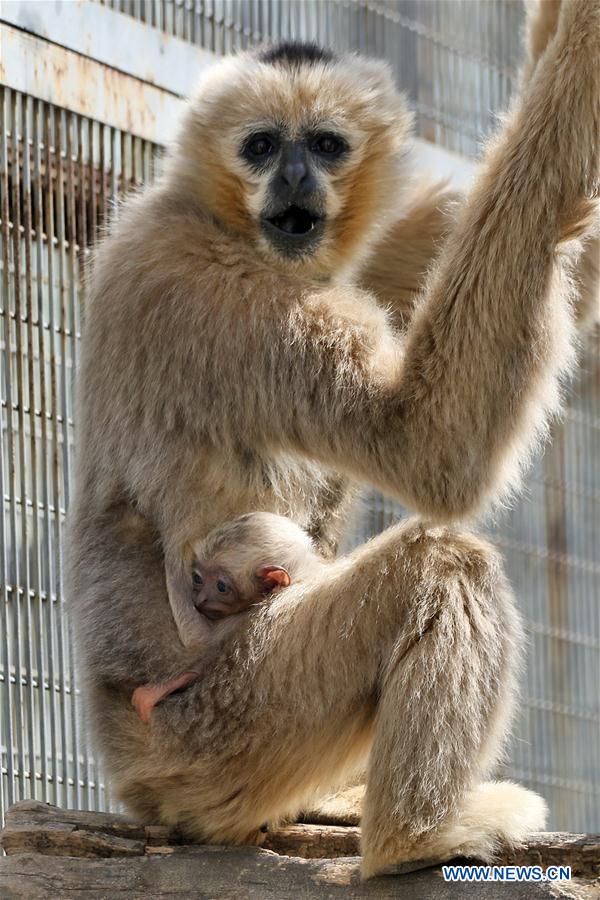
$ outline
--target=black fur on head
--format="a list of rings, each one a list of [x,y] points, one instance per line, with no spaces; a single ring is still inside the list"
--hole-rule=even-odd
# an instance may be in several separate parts
[[[323,48],[312,42],[282,41],[259,52],[258,57],[260,61],[268,64],[289,66],[312,65],[319,63],[328,63],[335,62],[337,58],[333,51]]]

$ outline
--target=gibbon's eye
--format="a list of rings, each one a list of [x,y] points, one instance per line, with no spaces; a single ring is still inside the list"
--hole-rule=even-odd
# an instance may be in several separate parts
[[[325,158],[331,160],[339,158],[347,149],[347,145],[343,139],[333,134],[322,134],[315,137],[311,144],[311,150]]]
[[[193,584],[198,586],[202,586],[204,582],[203,578],[199,572],[195,571],[194,571],[192,576]]]
[[[274,137],[267,134],[258,134],[251,137],[245,144],[242,152],[246,159],[251,162],[260,163],[267,161],[277,150],[277,143]]]
[[[224,594],[229,592],[230,590],[229,586],[223,580],[219,580],[216,585],[219,592]]]

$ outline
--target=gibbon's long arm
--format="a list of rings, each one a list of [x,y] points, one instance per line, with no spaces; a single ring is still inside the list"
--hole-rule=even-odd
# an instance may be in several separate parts
[[[327,296],[313,295],[290,324],[291,353],[279,357],[272,352],[272,381],[255,409],[264,430],[266,416],[273,416],[274,437],[326,462],[395,493],[424,514],[439,517],[461,516],[476,510],[486,498],[514,482],[517,465],[557,401],[557,380],[570,364],[572,351],[569,285],[556,249],[564,235],[572,235],[578,221],[590,218],[590,196],[598,173],[600,9],[597,3],[565,3],[556,39],[550,44],[518,108],[484,161],[481,175],[446,246],[412,326],[397,369],[385,336],[344,314],[343,296],[332,306]],[[290,399],[278,400],[286,383]]]
[[[585,238],[582,255],[578,260],[573,273],[577,290],[577,296],[575,304],[576,319],[579,330],[584,333],[600,321],[600,219],[597,208],[593,208],[594,221],[589,223],[591,227]],[[526,55],[520,75],[520,84],[525,87],[529,82],[540,57],[555,34],[560,14],[561,0],[537,0],[526,5]]]
[[[517,465],[557,401],[557,380],[568,367],[572,354],[568,278],[556,249],[561,240],[577,233],[578,223],[588,221],[594,206],[587,200],[598,179],[598,148],[600,117],[600,8],[597,3],[564,2],[557,36],[539,65],[519,107],[484,161],[480,178],[451,235],[409,333],[398,390],[401,403],[398,451],[407,466],[406,495],[423,513],[461,515],[477,508],[485,497],[514,483]]]

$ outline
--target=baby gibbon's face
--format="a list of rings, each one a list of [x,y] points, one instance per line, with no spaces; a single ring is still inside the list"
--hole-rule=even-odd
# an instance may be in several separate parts
[[[248,238],[269,260],[314,272],[330,273],[352,260],[376,228],[386,223],[390,210],[398,208],[399,165],[410,118],[386,68],[380,63],[355,57],[338,60],[313,48],[305,59],[301,49],[291,57],[273,52],[229,58],[208,73],[195,100],[179,142],[190,184],[219,220]]]

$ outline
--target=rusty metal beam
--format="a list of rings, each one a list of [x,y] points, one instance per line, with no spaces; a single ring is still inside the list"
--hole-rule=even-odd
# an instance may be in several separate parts
[[[5,24],[0,24],[0,83],[15,90],[161,145],[166,144],[173,136],[183,102],[172,94],[76,53]]]
[[[0,21],[82,55],[180,97],[188,95],[203,68],[213,63],[214,57],[211,53],[126,15],[105,6],[84,0],[14,0],[0,5]]]

